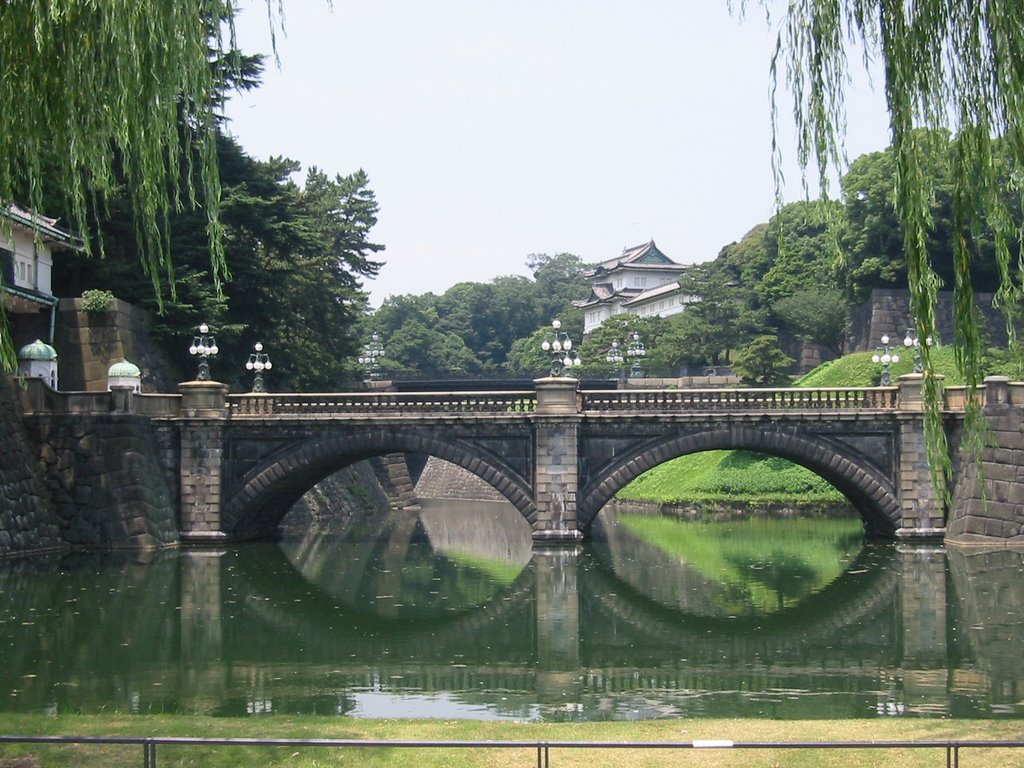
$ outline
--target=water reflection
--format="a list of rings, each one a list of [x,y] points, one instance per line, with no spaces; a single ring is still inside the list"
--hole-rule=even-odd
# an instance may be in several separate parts
[[[846,570],[864,545],[862,523],[855,517],[786,520],[757,518],[716,523],[686,522],[656,514],[618,513],[613,504],[598,515],[593,534],[595,547],[611,565],[617,577],[647,596],[665,605],[701,616],[758,616],[792,607],[830,584]]]
[[[111,556],[0,564],[0,709],[10,711],[174,711],[238,715],[309,714],[595,720],[675,716],[850,717],[931,715],[985,717],[1024,715],[1024,552],[982,552],[865,544],[833,531],[815,543],[806,529],[792,529],[800,547],[769,539],[761,554],[748,544],[711,553],[708,533],[687,540],[685,553],[674,542],[680,533],[657,534],[609,514],[593,546],[533,551],[528,531],[514,509],[485,504],[397,512],[360,531],[316,532],[282,543],[162,553],[145,563]]]

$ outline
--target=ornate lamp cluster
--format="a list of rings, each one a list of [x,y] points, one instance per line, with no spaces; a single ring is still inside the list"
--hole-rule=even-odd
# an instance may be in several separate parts
[[[579,366],[583,363],[578,354],[572,355],[573,342],[567,333],[560,330],[561,326],[560,320],[556,319],[552,322],[552,335],[542,341],[541,348],[545,353],[551,354],[550,376],[555,377],[562,376],[565,370],[574,366]]]
[[[624,357],[621,349],[618,340],[613,340],[605,358],[615,371],[619,371],[624,361]]]
[[[613,340],[611,346],[606,354],[606,360],[616,373],[620,373],[624,362],[627,357],[630,361],[629,377],[634,378],[644,378],[644,372],[640,361],[646,354],[646,349],[638,332],[635,331],[631,334],[627,334],[624,353],[618,340]],[[623,379],[626,374],[622,373]]]
[[[219,353],[219,349],[207,323],[203,323],[196,327],[197,332],[188,350],[191,356],[199,358],[197,381],[210,381],[209,358],[214,357]],[[271,370],[273,365],[261,342],[256,342],[245,366],[247,370],[255,372],[252,392],[261,393],[265,391],[263,372]]]
[[[265,391],[263,377],[262,375],[265,370],[269,371],[273,366],[268,354],[263,351],[264,349],[262,342],[256,342],[254,345],[254,352],[250,353],[249,358],[245,366],[248,371],[255,371],[252,392],[261,393]]]
[[[199,360],[197,377],[197,381],[208,381],[210,377],[208,358],[216,356],[219,350],[214,337],[210,332],[210,328],[205,322],[196,327],[197,332],[189,349],[190,356],[198,356]]]
[[[626,353],[631,359],[630,376],[633,378],[644,378],[644,372],[641,363],[642,359],[646,354],[646,348],[642,341],[638,332],[634,331],[628,341],[628,345]]]
[[[890,346],[890,338],[886,333],[880,338],[881,346],[871,359],[873,363],[882,364],[882,371],[880,381],[880,386],[891,386],[892,382],[890,369],[890,365],[899,362],[900,358],[898,351],[898,347]]]
[[[385,356],[385,348],[383,343],[377,333],[373,333],[370,340],[364,344],[362,353],[357,359],[360,365],[364,366],[365,376],[367,380],[373,380],[380,377],[380,360]]]
[[[923,373],[923,368],[922,357],[920,347],[921,343],[915,328],[908,328],[906,335],[903,341],[904,347],[908,349],[913,349],[914,357],[914,373]],[[931,336],[927,336],[924,340],[924,344],[929,347],[933,345],[934,341]]]

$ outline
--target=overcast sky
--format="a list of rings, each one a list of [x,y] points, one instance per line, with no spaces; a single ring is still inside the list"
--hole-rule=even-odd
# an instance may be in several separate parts
[[[229,130],[252,157],[282,155],[333,174],[365,169],[381,209],[372,239],[387,246],[380,277],[366,283],[374,307],[391,294],[441,292],[460,280],[485,281],[504,274],[526,274],[527,254],[571,252],[592,263],[616,256],[625,247],[653,239],[668,256],[681,263],[705,261],[771,215],[773,207],[769,67],[775,34],[756,7],[742,21],[728,13],[726,0],[432,0],[428,2],[334,0],[332,12],[326,0],[286,0],[285,34],[278,34],[279,69],[269,60],[262,87],[228,104]],[[849,101],[848,155],[852,158],[889,144],[881,98],[865,84],[855,85]],[[246,53],[270,52],[266,0],[252,0],[238,21],[239,45]],[[789,123],[780,138],[788,162],[786,199],[801,197]]]

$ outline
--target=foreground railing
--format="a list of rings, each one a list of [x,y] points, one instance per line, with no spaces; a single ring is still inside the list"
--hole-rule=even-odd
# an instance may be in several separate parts
[[[865,742],[850,741],[794,742],[747,742],[727,740],[700,740],[675,742],[547,741],[409,741],[322,739],[264,739],[165,737],[12,736],[0,734],[0,743],[59,745],[109,745],[142,746],[142,768],[157,768],[157,747],[223,747],[268,748],[275,747],[348,750],[355,749],[395,749],[428,750],[449,749],[528,750],[536,755],[537,768],[549,768],[553,751],[588,749],[593,750],[695,750],[718,749],[765,750],[941,750],[947,768],[958,768],[960,752],[970,749],[1024,749],[1024,740],[992,740],[879,741]]]
[[[312,394],[234,395],[227,397],[232,417],[291,416],[369,415],[380,414],[509,413],[535,410],[536,393],[530,390],[503,392],[376,393],[334,393]]]
[[[748,410],[780,409],[784,410],[851,409],[895,409],[898,405],[898,387],[873,387],[869,388],[810,388],[742,389],[662,390],[614,390],[582,392],[583,411],[597,411]]]

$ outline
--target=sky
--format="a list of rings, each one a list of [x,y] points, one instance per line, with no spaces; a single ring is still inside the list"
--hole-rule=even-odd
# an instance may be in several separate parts
[[[706,261],[772,215],[775,203],[771,162],[770,61],[777,31],[754,6],[743,20],[729,13],[727,0],[434,0],[423,2],[328,0],[285,0],[284,30],[276,33],[279,66],[269,56],[262,86],[247,94],[234,96],[227,107],[228,129],[249,155],[261,159],[285,155],[305,168],[314,166],[331,175],[365,169],[381,210],[370,239],[386,246],[379,276],[364,283],[374,307],[394,294],[440,293],[460,281],[487,282],[500,275],[525,274],[528,254],[570,252],[591,264],[617,256],[623,248],[653,240],[665,254],[681,264]],[[850,158],[888,146],[887,120],[881,98],[864,78],[857,78],[848,95],[847,153]],[[238,44],[245,53],[272,53],[266,0],[246,0],[237,22]],[[786,201],[802,198],[788,98],[783,95],[781,135]]]

